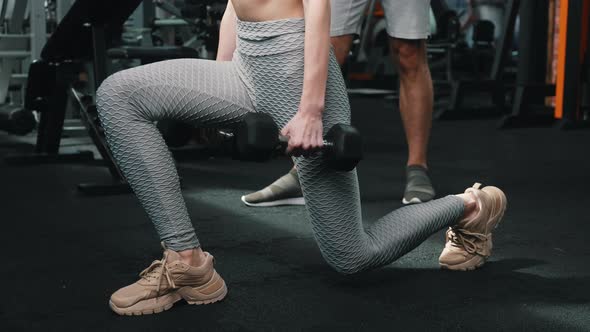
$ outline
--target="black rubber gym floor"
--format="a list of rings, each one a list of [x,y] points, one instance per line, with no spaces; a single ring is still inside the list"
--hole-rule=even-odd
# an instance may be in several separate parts
[[[590,176],[590,131],[562,132],[551,128],[496,131],[496,119],[437,122],[433,131],[430,164],[438,195],[459,193],[475,181],[501,186],[508,194],[509,208],[504,222],[494,236],[494,254],[490,262],[479,271],[460,273],[438,270],[437,259],[443,246],[443,231],[435,235],[418,248],[390,266],[354,276],[340,276],[323,262],[302,207],[254,209],[242,206],[239,196],[269,183],[290,167],[287,158],[260,165],[221,159],[179,164],[186,185],[185,196],[201,242],[217,258],[217,268],[229,285],[229,295],[222,303],[205,306],[178,305],[163,314],[139,317],[118,317],[106,305],[111,292],[136,280],[138,273],[161,255],[156,232],[133,196],[81,197],[75,192],[76,183],[109,180],[105,168],[86,165],[0,166],[1,233],[2,239],[0,330],[83,331],[264,331],[268,330],[351,331],[474,331],[521,330],[590,331],[590,254],[590,220],[588,187]],[[359,168],[364,217],[368,223],[399,206],[404,183],[405,144],[399,118],[388,100],[354,98],[353,121],[365,137],[367,153]],[[1,155],[31,150],[31,146],[0,135]]]

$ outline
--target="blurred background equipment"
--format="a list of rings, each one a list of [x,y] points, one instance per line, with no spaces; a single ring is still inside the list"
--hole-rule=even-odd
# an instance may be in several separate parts
[[[127,192],[128,188],[110,154],[94,105],[95,91],[104,78],[117,71],[152,62],[180,58],[215,59],[219,26],[227,1],[169,0],[132,0],[126,1],[58,0],[36,1],[0,0],[0,129],[34,143],[33,154],[7,157],[8,162],[20,164],[88,162],[99,156],[112,178],[108,184],[79,186],[82,192],[94,194]],[[588,124],[589,100],[588,29],[589,1],[543,0],[431,0],[431,36],[427,43],[427,51],[435,88],[435,118],[440,119],[499,117],[501,128],[559,124],[559,128],[580,128]],[[390,59],[384,14],[379,0],[368,1],[367,12],[361,33],[355,41],[344,72],[351,95],[371,96],[394,102],[398,98],[396,70]],[[156,124],[175,157],[204,159],[221,154],[219,128],[196,128],[181,122],[163,120]]]
[[[24,109],[21,107],[8,104],[0,106],[0,129],[16,135],[25,135],[33,131],[37,124],[35,116],[33,112],[29,110]]]
[[[142,64],[169,59],[183,58],[214,57],[214,49],[206,49],[213,44],[208,39],[218,27],[222,5],[211,1],[204,5],[193,2],[191,8],[186,7],[177,8],[168,2],[157,3],[158,8],[163,8],[169,15],[165,18],[158,18],[155,5],[150,1],[135,0],[122,3],[114,0],[104,1],[76,0],[56,26],[55,30],[46,44],[37,60],[30,65],[29,70],[34,74],[29,81],[25,97],[25,108],[39,112],[39,126],[34,154],[7,158],[9,162],[20,164],[51,162],[83,162],[93,159],[89,151],[60,152],[60,143],[63,138],[68,109],[72,109],[84,126],[96,150],[111,173],[111,184],[83,184],[77,189],[86,194],[108,194],[128,192],[128,188],[108,149],[101,126],[98,120],[94,101],[96,89],[106,77],[115,71]],[[189,125],[164,121],[158,125],[170,147],[177,148],[189,144],[193,136],[200,137],[208,131],[197,132]],[[162,42],[155,46],[150,44],[155,38],[143,39],[146,30],[153,36],[162,27],[178,29],[188,28],[193,37],[183,41],[181,32],[174,30],[173,45],[166,44],[167,38],[161,38]]]
[[[20,135],[28,134],[36,127],[27,120],[31,119],[29,110],[15,113],[16,109],[22,108],[26,84],[28,76],[28,67],[32,60],[38,58],[47,39],[49,11],[53,8],[42,1],[10,0],[0,0],[0,106],[2,110],[0,129]]]

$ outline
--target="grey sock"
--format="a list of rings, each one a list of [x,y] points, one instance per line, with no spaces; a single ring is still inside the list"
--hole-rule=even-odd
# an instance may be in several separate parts
[[[425,167],[418,165],[409,165],[406,170],[406,185],[403,202],[404,204],[423,203],[432,200],[435,196],[435,191],[432,185],[426,169]]]

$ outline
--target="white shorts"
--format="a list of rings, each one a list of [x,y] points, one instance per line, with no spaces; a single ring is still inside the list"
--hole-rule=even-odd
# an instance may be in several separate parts
[[[381,0],[385,14],[387,25],[387,33],[393,37],[407,39],[427,39],[430,33],[430,0]],[[353,34],[360,34],[361,27],[368,0],[331,0],[331,36],[339,36]]]

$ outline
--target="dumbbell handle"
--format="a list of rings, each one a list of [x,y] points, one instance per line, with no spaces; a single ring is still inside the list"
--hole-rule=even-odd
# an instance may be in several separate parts
[[[221,130],[217,130],[218,134],[226,138],[232,139],[234,138],[234,134],[230,132],[228,132]]]
[[[234,133],[218,130],[218,133],[222,136],[227,138],[232,139],[235,137]],[[279,135],[278,139],[281,144],[288,144],[289,138],[289,137],[281,135]],[[334,143],[327,140],[323,140],[323,146],[326,147],[333,147]]]
[[[279,135],[279,142],[282,144],[288,144],[289,138],[289,137],[281,135]],[[327,140],[324,139],[323,142],[323,147],[332,147],[334,146],[333,142],[331,142]]]

